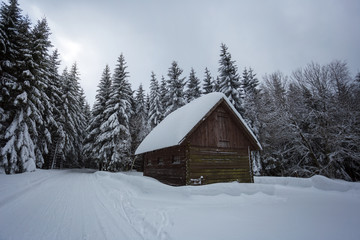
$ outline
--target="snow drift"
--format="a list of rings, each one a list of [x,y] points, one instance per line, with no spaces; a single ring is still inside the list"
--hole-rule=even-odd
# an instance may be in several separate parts
[[[360,184],[328,179],[319,175],[308,179],[269,177],[257,177],[254,184],[224,183],[196,186],[171,187],[137,173],[120,173],[96,172],[89,170],[37,170],[36,172],[17,175],[0,175],[0,240],[15,239],[189,239],[333,239],[358,239],[360,232],[358,225],[360,221]]]

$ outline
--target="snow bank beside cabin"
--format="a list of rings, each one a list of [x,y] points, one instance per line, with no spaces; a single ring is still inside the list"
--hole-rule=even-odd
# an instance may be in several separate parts
[[[342,180],[336,180],[330,179],[320,175],[317,175],[310,178],[281,177],[254,177],[254,182],[260,184],[280,185],[284,186],[302,188],[315,188],[320,190],[329,191],[336,191],[343,192],[351,190],[360,191],[360,183],[354,182],[349,182]]]
[[[135,172],[123,173],[96,172],[92,170],[75,169],[73,170],[39,170],[35,172],[16,175],[0,175],[0,240],[18,239],[39,240],[51,239],[124,240],[131,239],[164,240],[203,239],[212,240],[225,239],[229,240],[248,239],[287,240],[319,239],[336,240],[340,239],[357,240],[360,235],[358,224],[360,220],[360,183],[352,183],[329,179],[318,175],[307,179],[271,177],[255,177],[255,184],[246,184],[234,182],[194,186],[171,187]]]

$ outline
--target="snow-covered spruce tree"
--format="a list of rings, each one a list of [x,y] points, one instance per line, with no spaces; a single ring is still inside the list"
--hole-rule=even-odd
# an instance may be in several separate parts
[[[203,82],[203,94],[207,94],[213,92],[214,92],[215,88],[214,84],[215,84],[210,72],[208,69],[209,68],[205,68],[205,74]]]
[[[31,51],[33,60],[31,66],[31,70],[34,76],[33,93],[29,97],[29,99],[38,110],[40,115],[36,119],[37,123],[37,130],[38,136],[36,140],[36,166],[42,168],[44,163],[44,158],[49,152],[49,147],[51,146],[52,140],[50,129],[56,128],[57,124],[54,116],[53,105],[48,95],[46,89],[48,91],[51,72],[50,67],[50,58],[48,50],[52,45],[49,39],[50,31],[45,18],[39,21],[38,21],[32,31],[31,38]]]
[[[87,161],[86,156],[83,155],[83,150],[84,150],[83,146],[86,135],[87,137],[87,132],[86,130],[89,124],[90,119],[91,117],[91,113],[90,106],[86,100],[85,94],[83,88],[80,87],[79,98],[79,104],[81,112],[80,112],[78,117],[79,119],[79,128],[78,135],[79,139],[78,152],[79,166],[82,167],[84,166],[86,159]]]
[[[220,87],[221,83],[220,85],[220,80],[219,76],[217,76],[215,81],[214,82],[214,92],[220,92]]]
[[[149,107],[149,121],[150,129],[152,129],[160,123],[163,118],[163,108],[161,102],[161,96],[160,87],[155,74],[153,71],[151,74],[150,86]]]
[[[5,137],[6,131],[10,125],[12,120],[14,117],[14,112],[11,111],[12,105],[10,105],[14,100],[12,89],[17,87],[16,60],[17,60],[20,47],[15,41],[10,40],[19,38],[17,29],[21,18],[21,13],[17,3],[13,1],[13,6],[9,5],[2,1],[0,12],[0,52],[1,50],[0,59],[0,99],[0,173],[6,172],[7,174],[15,171],[16,166],[15,166],[17,158],[15,155],[17,154],[14,148],[14,143],[9,147],[8,154],[4,150],[5,144],[8,144],[9,137]],[[11,152],[13,156],[10,156]]]
[[[100,127],[101,131],[98,141],[102,143],[100,147],[99,157],[104,159],[105,163],[104,169],[114,171],[123,170],[127,170],[131,162],[131,138],[129,120],[132,114],[131,104],[132,98],[132,93],[131,86],[127,79],[128,75],[126,63],[123,55],[121,54],[114,72],[110,94],[110,98],[107,102],[105,112],[106,118]]]
[[[149,117],[150,103],[150,96],[148,92],[145,97],[145,106],[147,114],[148,126],[149,124]]]
[[[69,75],[69,79],[73,86],[76,90],[76,102],[78,110],[77,114],[74,114],[75,118],[75,124],[76,129],[74,147],[75,145],[75,152],[73,153],[75,156],[75,161],[72,162],[73,166],[82,166],[82,156],[83,148],[84,132],[86,132],[87,123],[86,120],[88,118],[87,114],[88,114],[87,110],[85,97],[84,92],[80,84],[80,74],[76,63],[74,63],[71,68]]]
[[[257,138],[261,138],[259,133],[261,126],[259,119],[259,109],[261,108],[260,101],[261,94],[258,88],[259,82],[257,78],[256,79],[256,74],[253,73],[253,69],[249,68],[249,71],[244,67],[243,75],[241,81],[242,88],[244,92],[243,99],[243,105],[244,111],[243,116],[248,125],[256,136]],[[255,152],[252,154],[253,160],[253,170],[256,175],[259,175],[261,171],[261,164],[259,152]]]
[[[3,30],[3,25],[1,20],[0,22],[0,156],[2,156],[2,152],[1,154],[3,144],[4,136],[4,131],[5,133],[8,117],[8,113],[5,113],[6,108],[5,107],[5,93],[7,89],[6,88],[3,83],[3,72],[2,67],[4,63],[4,61],[3,57],[6,53],[5,34]],[[1,161],[0,159],[0,173],[6,172],[5,171],[5,164],[2,159]]]
[[[89,125],[86,130],[87,135],[84,141],[84,154],[87,158],[87,165],[92,167],[97,166],[103,166],[105,162],[102,161],[106,158],[99,157],[99,154],[102,143],[99,138],[101,132],[100,125],[106,121],[106,113],[105,115],[106,103],[110,100],[111,82],[111,76],[110,69],[108,65],[106,65],[101,78],[100,82],[98,86],[97,93],[95,97],[95,102],[93,106],[92,114]]]
[[[167,102],[165,114],[166,116],[180,107],[186,104],[186,99],[185,95],[184,88],[186,84],[185,77],[182,78],[181,75],[183,71],[178,65],[176,61],[173,61],[171,66],[168,71],[168,75],[169,79],[167,81],[168,91],[166,95],[168,102]]]
[[[258,116],[259,112],[258,111],[260,102],[260,91],[258,88],[259,82],[257,78],[256,79],[256,74],[253,73],[253,69],[249,68],[249,71],[244,67],[243,75],[241,80],[241,84],[243,91],[243,106],[244,110],[243,117],[257,137],[259,137],[259,125]]]
[[[84,124],[86,130],[91,117],[91,111],[89,103],[87,102],[84,90],[81,86],[80,89],[80,96],[79,94],[80,105],[82,109],[82,113],[84,120]],[[85,133],[87,136],[86,132],[85,130]]]
[[[61,100],[59,108],[61,118],[57,120],[58,125],[62,127],[61,131],[62,133],[57,140],[56,144],[58,145],[56,155],[52,156],[50,168],[62,168],[66,165],[71,165],[65,163],[67,160],[67,153],[71,152],[75,152],[75,148],[73,144],[76,132],[74,116],[74,111],[79,110],[76,108],[77,104],[71,105],[69,110],[70,102],[74,104],[77,100],[75,96],[76,88],[74,88],[70,82],[69,77],[69,73],[67,67],[63,71],[60,77],[61,87],[60,91],[61,95]]]
[[[145,98],[145,94],[142,86],[141,83],[136,93],[133,103],[133,117],[131,118],[131,122],[130,124],[131,128],[131,132],[132,144],[131,151],[132,155],[133,155],[136,149],[149,132],[150,128],[148,122],[148,110],[146,105],[147,105]]]
[[[66,68],[63,72],[62,77],[63,86],[62,89],[62,103],[61,110],[64,117],[62,124],[64,133],[64,138],[60,139],[62,140],[61,146],[62,144],[64,146],[62,150],[63,155],[57,165],[59,168],[66,167],[75,167],[79,166],[79,159],[81,154],[82,146],[82,138],[81,133],[85,130],[83,124],[84,119],[83,112],[81,108],[80,97],[79,73],[76,62],[75,64],[74,62],[69,73]]]
[[[45,90],[50,102],[52,111],[52,115],[55,120],[56,125],[51,124],[49,129],[51,136],[52,141],[49,149],[49,153],[45,159],[45,168],[54,168],[57,161],[62,156],[63,143],[62,139],[64,139],[65,134],[63,130],[65,121],[64,111],[62,111],[63,106],[62,93],[63,85],[62,78],[59,74],[58,70],[60,65],[59,55],[57,50],[54,50],[49,59],[49,69],[48,82],[46,90]]]
[[[355,82],[360,83],[360,72],[358,72],[355,78]]]
[[[241,81],[241,86],[245,95],[254,95],[259,93],[259,89],[257,88],[259,84],[259,82],[257,78],[256,79],[256,74],[254,74],[253,69],[250,67],[248,71],[247,68],[244,68],[244,69]]]
[[[0,121],[0,126],[1,130],[0,137],[0,172],[4,172],[8,174],[27,171],[33,171],[36,167],[35,147],[37,136],[37,125],[41,120],[41,114],[32,101],[32,95],[36,94],[34,86],[35,78],[31,70],[33,63],[30,47],[31,38],[30,27],[30,21],[21,15],[21,11],[16,0],[12,0],[9,4],[2,3],[0,11],[0,21],[2,40],[2,53],[0,59],[0,65],[1,69],[0,74],[1,79],[0,110],[1,114]]]
[[[161,77],[160,90],[160,100],[162,112],[162,117],[165,118],[166,116],[166,108],[169,101],[170,101],[168,93],[168,87],[167,82],[164,77],[164,76]]]
[[[228,48],[225,44],[221,44],[221,48],[219,64],[218,73],[219,71],[219,91],[225,94],[237,110],[241,113],[243,113],[242,98],[242,91],[241,87],[240,78],[237,72],[237,67],[234,62],[231,58],[231,54],[228,52]]]
[[[191,68],[191,69],[187,85],[187,89],[185,93],[187,100],[187,102],[189,102],[201,96],[200,81],[196,76],[195,74],[196,74],[193,68]]]

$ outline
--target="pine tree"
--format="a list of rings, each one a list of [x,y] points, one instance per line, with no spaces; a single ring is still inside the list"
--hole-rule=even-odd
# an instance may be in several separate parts
[[[145,105],[147,116],[147,123],[149,131],[151,130],[149,118],[150,114],[150,95],[148,92],[145,97]]]
[[[84,120],[83,112],[82,112],[80,100],[80,94],[81,96],[79,81],[80,81],[78,69],[76,63],[74,63],[71,68],[69,73],[66,68],[62,75],[63,86],[62,91],[62,98],[63,100],[61,108],[62,114],[64,117],[63,122],[60,123],[63,127],[64,137],[61,144],[63,147],[62,151],[63,155],[60,159],[60,161],[58,164],[60,168],[65,167],[74,167],[79,166],[80,162],[79,162],[82,149],[82,136],[81,134],[84,130],[83,122]]]
[[[100,149],[103,143],[99,139],[101,131],[100,127],[102,123],[106,122],[106,113],[105,115],[106,103],[110,100],[111,83],[112,85],[110,69],[108,65],[106,65],[101,78],[100,82],[98,86],[97,93],[95,97],[95,102],[93,107],[92,114],[89,125],[86,130],[87,135],[84,141],[84,154],[87,158],[88,164],[90,166],[99,166],[101,171],[101,166],[103,163],[101,158],[99,155]]]
[[[244,110],[243,115],[244,119],[255,135],[259,139],[260,137],[260,132],[261,126],[259,118],[259,109],[261,108],[260,97],[260,91],[258,88],[259,82],[251,67],[248,71],[245,67],[243,73],[241,81],[243,91],[244,89],[243,102],[243,108]],[[256,175],[259,175],[262,170],[261,161],[259,153],[256,152],[252,154],[253,170]]]
[[[78,148],[77,146],[78,152],[79,166],[82,167],[84,166],[86,159],[87,158],[83,156],[83,146],[86,135],[87,137],[87,132],[86,130],[88,126],[89,121],[91,117],[91,113],[89,104],[86,100],[85,94],[83,88],[80,87],[79,96],[79,103],[80,111],[78,114],[78,137]]]
[[[242,95],[242,91],[239,77],[237,71],[237,67],[234,62],[231,58],[231,54],[228,52],[228,48],[225,44],[221,44],[221,50],[219,64],[220,65],[218,70],[219,74],[219,83],[220,81],[219,91],[224,93],[237,110],[241,113],[243,113],[242,100],[241,101]]]
[[[355,81],[358,83],[360,83],[360,72],[358,72],[355,78]]]
[[[196,74],[193,68],[191,68],[191,70],[187,86],[186,94],[187,102],[189,102],[201,96],[200,84],[200,80],[197,78],[195,74]]]
[[[145,97],[145,94],[142,86],[140,83],[140,85],[137,91],[136,90],[136,95],[133,104],[133,116],[131,124],[132,146],[132,150],[131,152],[133,156],[133,154],[139,145],[149,132],[148,115],[147,105]]]
[[[99,157],[104,159],[105,163],[105,169],[115,171],[128,169],[131,162],[131,137],[129,120],[132,114],[131,106],[132,96],[132,92],[130,84],[127,79],[128,75],[126,63],[122,53],[118,59],[118,63],[115,70],[112,82],[112,88],[110,94],[110,98],[107,102],[105,111],[106,119],[100,127],[101,131],[98,141],[102,143],[99,153]]]
[[[74,154],[76,159],[72,162],[73,166],[82,166],[82,162],[83,140],[84,134],[86,127],[86,117],[85,113],[86,109],[86,102],[83,90],[80,85],[80,75],[79,70],[76,63],[74,63],[71,68],[69,75],[69,79],[72,85],[74,92],[75,100],[73,110],[78,109],[77,112],[73,113],[75,124],[76,131],[74,135],[75,143],[74,141],[75,150]]]
[[[256,74],[253,73],[253,69],[249,68],[249,72],[246,68],[244,68],[243,75],[241,82],[242,88],[244,92],[243,99],[243,105],[244,109],[243,116],[252,130],[258,138],[259,129],[258,114],[259,105],[260,91],[258,88],[259,82],[257,78],[256,79]]]
[[[221,85],[219,76],[217,76],[215,81],[214,82],[214,91],[216,92],[220,92],[220,83]]]
[[[160,100],[162,112],[161,111],[162,118],[165,118],[166,114],[166,109],[169,101],[170,101],[168,93],[168,89],[167,82],[164,77],[164,76],[161,77],[160,92]]]
[[[256,79],[256,74],[253,73],[253,69],[250,67],[248,71],[247,68],[244,68],[243,75],[241,81],[241,85],[244,92],[244,95],[249,95],[258,94],[259,90],[257,88],[259,84],[259,82],[257,78]]]
[[[37,126],[37,130],[38,136],[36,140],[36,164],[38,167],[42,167],[44,163],[44,158],[49,152],[49,148],[52,142],[52,137],[49,129],[56,127],[57,124],[53,114],[53,106],[48,95],[46,90],[49,88],[49,78],[51,73],[50,68],[50,58],[48,50],[52,45],[49,39],[50,31],[45,18],[36,24],[32,31],[31,46],[32,58],[33,58],[31,70],[33,73],[35,79],[33,86],[32,94],[30,96],[30,100],[37,111],[33,112],[38,112],[36,118],[38,123]]]
[[[57,161],[57,157],[61,155],[61,149],[63,149],[63,145],[62,145],[65,134],[63,130],[64,129],[65,117],[63,114],[65,112],[61,111],[63,106],[62,93],[63,86],[62,77],[60,76],[58,71],[60,63],[58,51],[56,49],[52,54],[49,59],[49,69],[48,84],[46,90],[45,90],[50,102],[52,109],[52,115],[55,120],[56,125],[50,124],[50,129],[49,129],[51,136],[52,141],[49,149],[49,153],[45,159],[45,168],[54,168]]]
[[[161,102],[161,94],[159,84],[156,78],[156,76],[154,72],[153,71],[151,75],[150,86],[149,107],[149,120],[150,128],[152,129],[160,123],[163,118],[163,108]]]
[[[203,94],[207,94],[215,91],[214,81],[209,70],[207,69],[209,68],[205,68],[205,76],[203,82]]]
[[[171,66],[168,71],[168,75],[169,79],[167,80],[168,92],[166,97],[168,98],[168,102],[167,102],[165,114],[166,116],[180,107],[186,104],[185,94],[184,91],[184,87],[186,84],[185,77],[183,78],[182,79],[181,75],[183,71],[178,65],[176,61],[173,61]]]
[[[37,125],[42,119],[34,119],[39,116],[39,112],[31,101],[34,93],[34,88],[35,78],[31,70],[33,63],[30,46],[31,38],[29,19],[22,16],[21,11],[16,0],[12,0],[8,5],[3,3],[0,10],[0,22],[3,50],[0,58],[1,74],[1,83],[0,112],[2,113],[0,119],[0,127],[1,131],[0,136],[0,172],[12,173],[28,171],[32,171],[36,168],[35,163],[36,159],[35,154],[35,147],[37,135]]]
[[[6,36],[4,30],[3,22],[4,21],[0,20],[0,54],[1,58],[0,56],[0,62],[2,59],[3,61],[2,56],[5,56],[6,52]],[[1,65],[0,67],[0,71],[2,71]]]

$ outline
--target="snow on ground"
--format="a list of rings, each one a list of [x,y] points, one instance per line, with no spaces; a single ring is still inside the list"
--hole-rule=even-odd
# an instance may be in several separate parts
[[[76,170],[39,170],[35,172],[16,175],[0,175],[0,240],[31,239],[37,240],[62,239],[132,239],[249,239],[360,239],[360,183],[351,183],[318,176],[307,179],[268,177],[257,177],[254,184],[223,183],[200,186],[171,187],[137,173],[112,173],[78,169]]]

